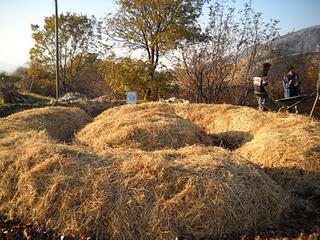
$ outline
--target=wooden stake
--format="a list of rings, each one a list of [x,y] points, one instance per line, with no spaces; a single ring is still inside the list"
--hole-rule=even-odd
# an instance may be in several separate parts
[[[310,113],[310,117],[312,117],[314,111],[317,104],[318,100],[320,100],[320,95],[319,97],[320,93],[320,63],[319,66],[319,72],[317,84],[317,92],[316,96],[312,109]]]

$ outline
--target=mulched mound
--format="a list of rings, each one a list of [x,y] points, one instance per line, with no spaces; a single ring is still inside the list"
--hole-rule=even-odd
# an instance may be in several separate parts
[[[142,104],[144,105],[132,106],[128,105],[111,109],[98,116],[92,123],[88,125],[78,133],[77,137],[80,142],[87,145],[100,152],[111,147],[120,147],[141,149],[148,151],[169,148],[178,148],[194,144],[201,145],[201,144],[210,145],[211,140],[202,129],[193,123],[177,116],[169,106],[165,104]]]
[[[226,105],[170,105],[154,103],[120,107],[105,111],[90,123],[91,118],[81,110],[69,108],[56,108],[22,112],[1,120],[0,134],[0,213],[11,219],[19,219],[24,223],[32,222],[47,229],[55,229],[61,233],[77,238],[88,236],[99,239],[228,239],[241,237],[252,239],[260,232],[261,239],[267,239],[286,229],[290,229],[290,236],[296,236],[304,224],[319,226],[318,198],[319,182],[319,153],[320,123],[311,121],[307,117],[268,113],[261,113],[249,108]],[[18,224],[17,230],[27,226],[5,220],[1,222],[7,229]],[[0,237],[8,237],[8,230],[0,231]],[[232,150],[207,146],[211,144],[218,145]],[[70,141],[78,131],[75,143]],[[307,231],[318,232],[313,226]],[[316,234],[303,239],[320,236]]]
[[[229,236],[255,230],[279,221],[283,212],[287,211],[291,199],[269,177],[253,164],[220,148],[200,147],[195,146],[172,150],[163,150],[152,152],[146,152],[138,150],[108,149],[100,156],[88,152],[76,146],[69,146],[48,141],[35,141],[36,137],[25,143],[20,150],[20,156],[15,162],[7,163],[7,169],[11,169],[1,181],[2,186],[6,185],[2,193],[0,212],[13,219],[17,218],[24,222],[31,222],[57,229],[63,232],[70,232],[80,236],[81,234],[95,236],[99,239],[146,239],[153,238],[174,239],[178,237],[190,237],[196,238]]]
[[[181,105],[175,105],[176,113],[180,116],[191,121],[200,127],[205,128],[207,134],[213,135],[221,142],[221,146],[227,145],[226,148],[233,149],[236,153],[257,164],[264,168],[269,175],[280,184],[283,188],[296,195],[305,197],[306,199],[313,198],[315,202],[320,201],[320,122],[312,120],[304,116],[299,116],[291,114],[285,114],[260,112],[251,108],[228,105],[209,105],[199,104]]]
[[[9,134],[13,135],[16,133],[24,133],[30,131],[45,131],[52,138],[61,141],[70,140],[74,135],[74,133],[83,127],[91,121],[91,117],[90,117],[82,110],[77,108],[59,107],[46,107],[39,109],[33,109],[20,112],[9,116],[5,118],[0,119],[0,134]]]

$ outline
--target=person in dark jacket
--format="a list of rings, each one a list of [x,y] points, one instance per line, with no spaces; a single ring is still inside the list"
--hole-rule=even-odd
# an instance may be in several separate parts
[[[290,67],[287,74],[285,75],[283,79],[284,97],[287,98],[293,97],[297,96],[301,94],[301,81],[298,74],[295,72],[294,67],[290,66]],[[298,106],[295,106],[295,113],[297,114],[299,113]]]
[[[256,96],[260,111],[265,111],[269,109],[269,98],[268,94],[267,89],[266,89],[269,83],[268,74],[271,64],[267,62],[262,65],[262,70],[257,76],[253,78],[254,89],[254,93]]]
[[[288,73],[284,76],[283,80],[284,96],[286,98],[297,96],[301,94],[301,81],[298,74],[295,72],[294,67],[291,66],[288,71]]]

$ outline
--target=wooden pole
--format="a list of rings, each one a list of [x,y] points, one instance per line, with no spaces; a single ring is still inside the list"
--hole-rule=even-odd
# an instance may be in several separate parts
[[[58,16],[58,0],[55,0],[55,38],[56,56],[56,80],[55,87],[56,99],[60,98],[59,97],[59,40],[58,35],[59,37]]]
[[[312,109],[310,113],[310,117],[312,117],[313,114],[318,101],[320,98],[320,63],[319,66],[319,70],[318,70],[319,72],[317,84],[317,91],[316,96]]]

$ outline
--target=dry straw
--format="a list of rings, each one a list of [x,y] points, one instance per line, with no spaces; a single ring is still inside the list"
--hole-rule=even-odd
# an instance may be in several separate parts
[[[97,99],[87,100],[79,100],[68,102],[63,102],[57,103],[60,105],[58,106],[74,107],[82,109],[89,115],[92,117],[94,117],[106,110],[114,107],[126,104],[126,102],[124,101],[110,101],[109,99],[101,98],[95,98]]]
[[[250,108],[227,105],[195,105],[176,105],[175,108],[178,115],[191,121],[199,126],[204,128],[208,134],[220,135],[221,141],[228,143],[232,139],[239,139],[243,141],[237,144],[239,147],[236,152],[251,161],[258,164],[267,170],[272,177],[286,189],[301,196],[310,197],[320,199],[320,122],[313,121],[304,116],[297,116],[292,114],[266,113],[262,113]],[[242,132],[243,138],[239,137]]]
[[[33,158],[29,161],[22,161],[25,149],[33,150],[31,144],[29,147],[29,143],[38,142],[45,144],[48,142],[69,140],[73,137],[74,133],[90,121],[90,117],[82,110],[74,108],[50,107],[45,108],[29,110],[18,113],[2,119],[0,119],[0,180],[1,184],[0,193],[0,209],[4,208],[5,206],[15,193],[16,184],[21,174],[33,167],[34,164],[43,161],[39,158],[36,162]],[[36,153],[40,155],[41,157],[41,153]]]
[[[47,107],[45,108],[37,109],[33,109],[20,112],[7,117],[0,120],[0,134],[6,134],[3,132],[12,133],[24,133],[33,130],[38,131],[45,130],[48,135],[52,138],[61,141],[68,140],[73,137],[74,133],[88,123],[92,119],[82,110],[77,108],[59,107]]]
[[[68,108],[46,109],[38,116],[38,111],[24,112],[2,120],[0,133],[3,137],[0,143],[0,165],[1,173],[0,212],[30,222],[45,224],[63,231],[95,234],[98,239],[172,239],[185,236],[194,238],[219,237],[246,232],[278,221],[282,212],[289,208],[289,196],[255,165],[227,150],[219,148],[200,146],[179,147],[187,144],[202,143],[203,132],[193,125],[174,115],[174,108],[164,105],[146,104],[138,106],[129,106],[107,111],[95,119],[95,123],[107,118],[110,122],[117,121],[124,127],[146,121],[152,132],[141,142],[135,134],[134,143],[139,143],[138,147],[148,149],[174,147],[178,148],[147,152],[137,149],[128,149],[125,145],[126,138],[119,145],[125,148],[96,148],[100,154],[89,152],[82,146],[57,143],[54,139],[61,141],[71,137],[73,132],[90,120],[82,111]],[[169,125],[167,132],[169,145],[154,144],[155,138],[149,136],[160,131],[154,129]],[[86,134],[91,139],[98,138],[115,130],[108,127],[105,131],[101,128]],[[171,140],[174,136],[171,131],[178,135],[192,140],[179,139],[182,143]],[[181,129],[175,124],[182,122],[186,129]],[[129,117],[130,113],[137,118],[133,123]],[[195,137],[187,138],[188,130]],[[148,127],[141,127],[142,131],[147,131]],[[127,138],[129,146],[134,142]]]
[[[111,109],[98,116],[92,123],[87,125],[77,136],[80,141],[98,151],[102,151],[110,147],[118,147],[137,148],[148,151],[152,150],[168,148],[178,148],[189,145],[198,144],[210,144],[210,139],[203,130],[193,123],[189,121],[177,116],[169,105],[163,104],[141,104],[143,105],[133,106],[128,105]]]
[[[238,234],[259,228],[278,221],[282,212],[288,208],[288,196],[265,174],[251,163],[220,148],[200,147],[193,146],[176,150],[164,150],[153,152],[145,152],[137,150],[108,149],[101,158],[75,147],[48,143],[33,142],[28,143],[33,150],[25,149],[22,157],[17,161],[17,165],[32,161],[36,163],[20,176],[16,186],[16,192],[7,205],[8,214],[26,221],[31,221],[49,225],[63,231],[94,234],[100,239],[174,239],[178,237],[186,237],[203,238],[207,236],[219,238],[227,235]]]

